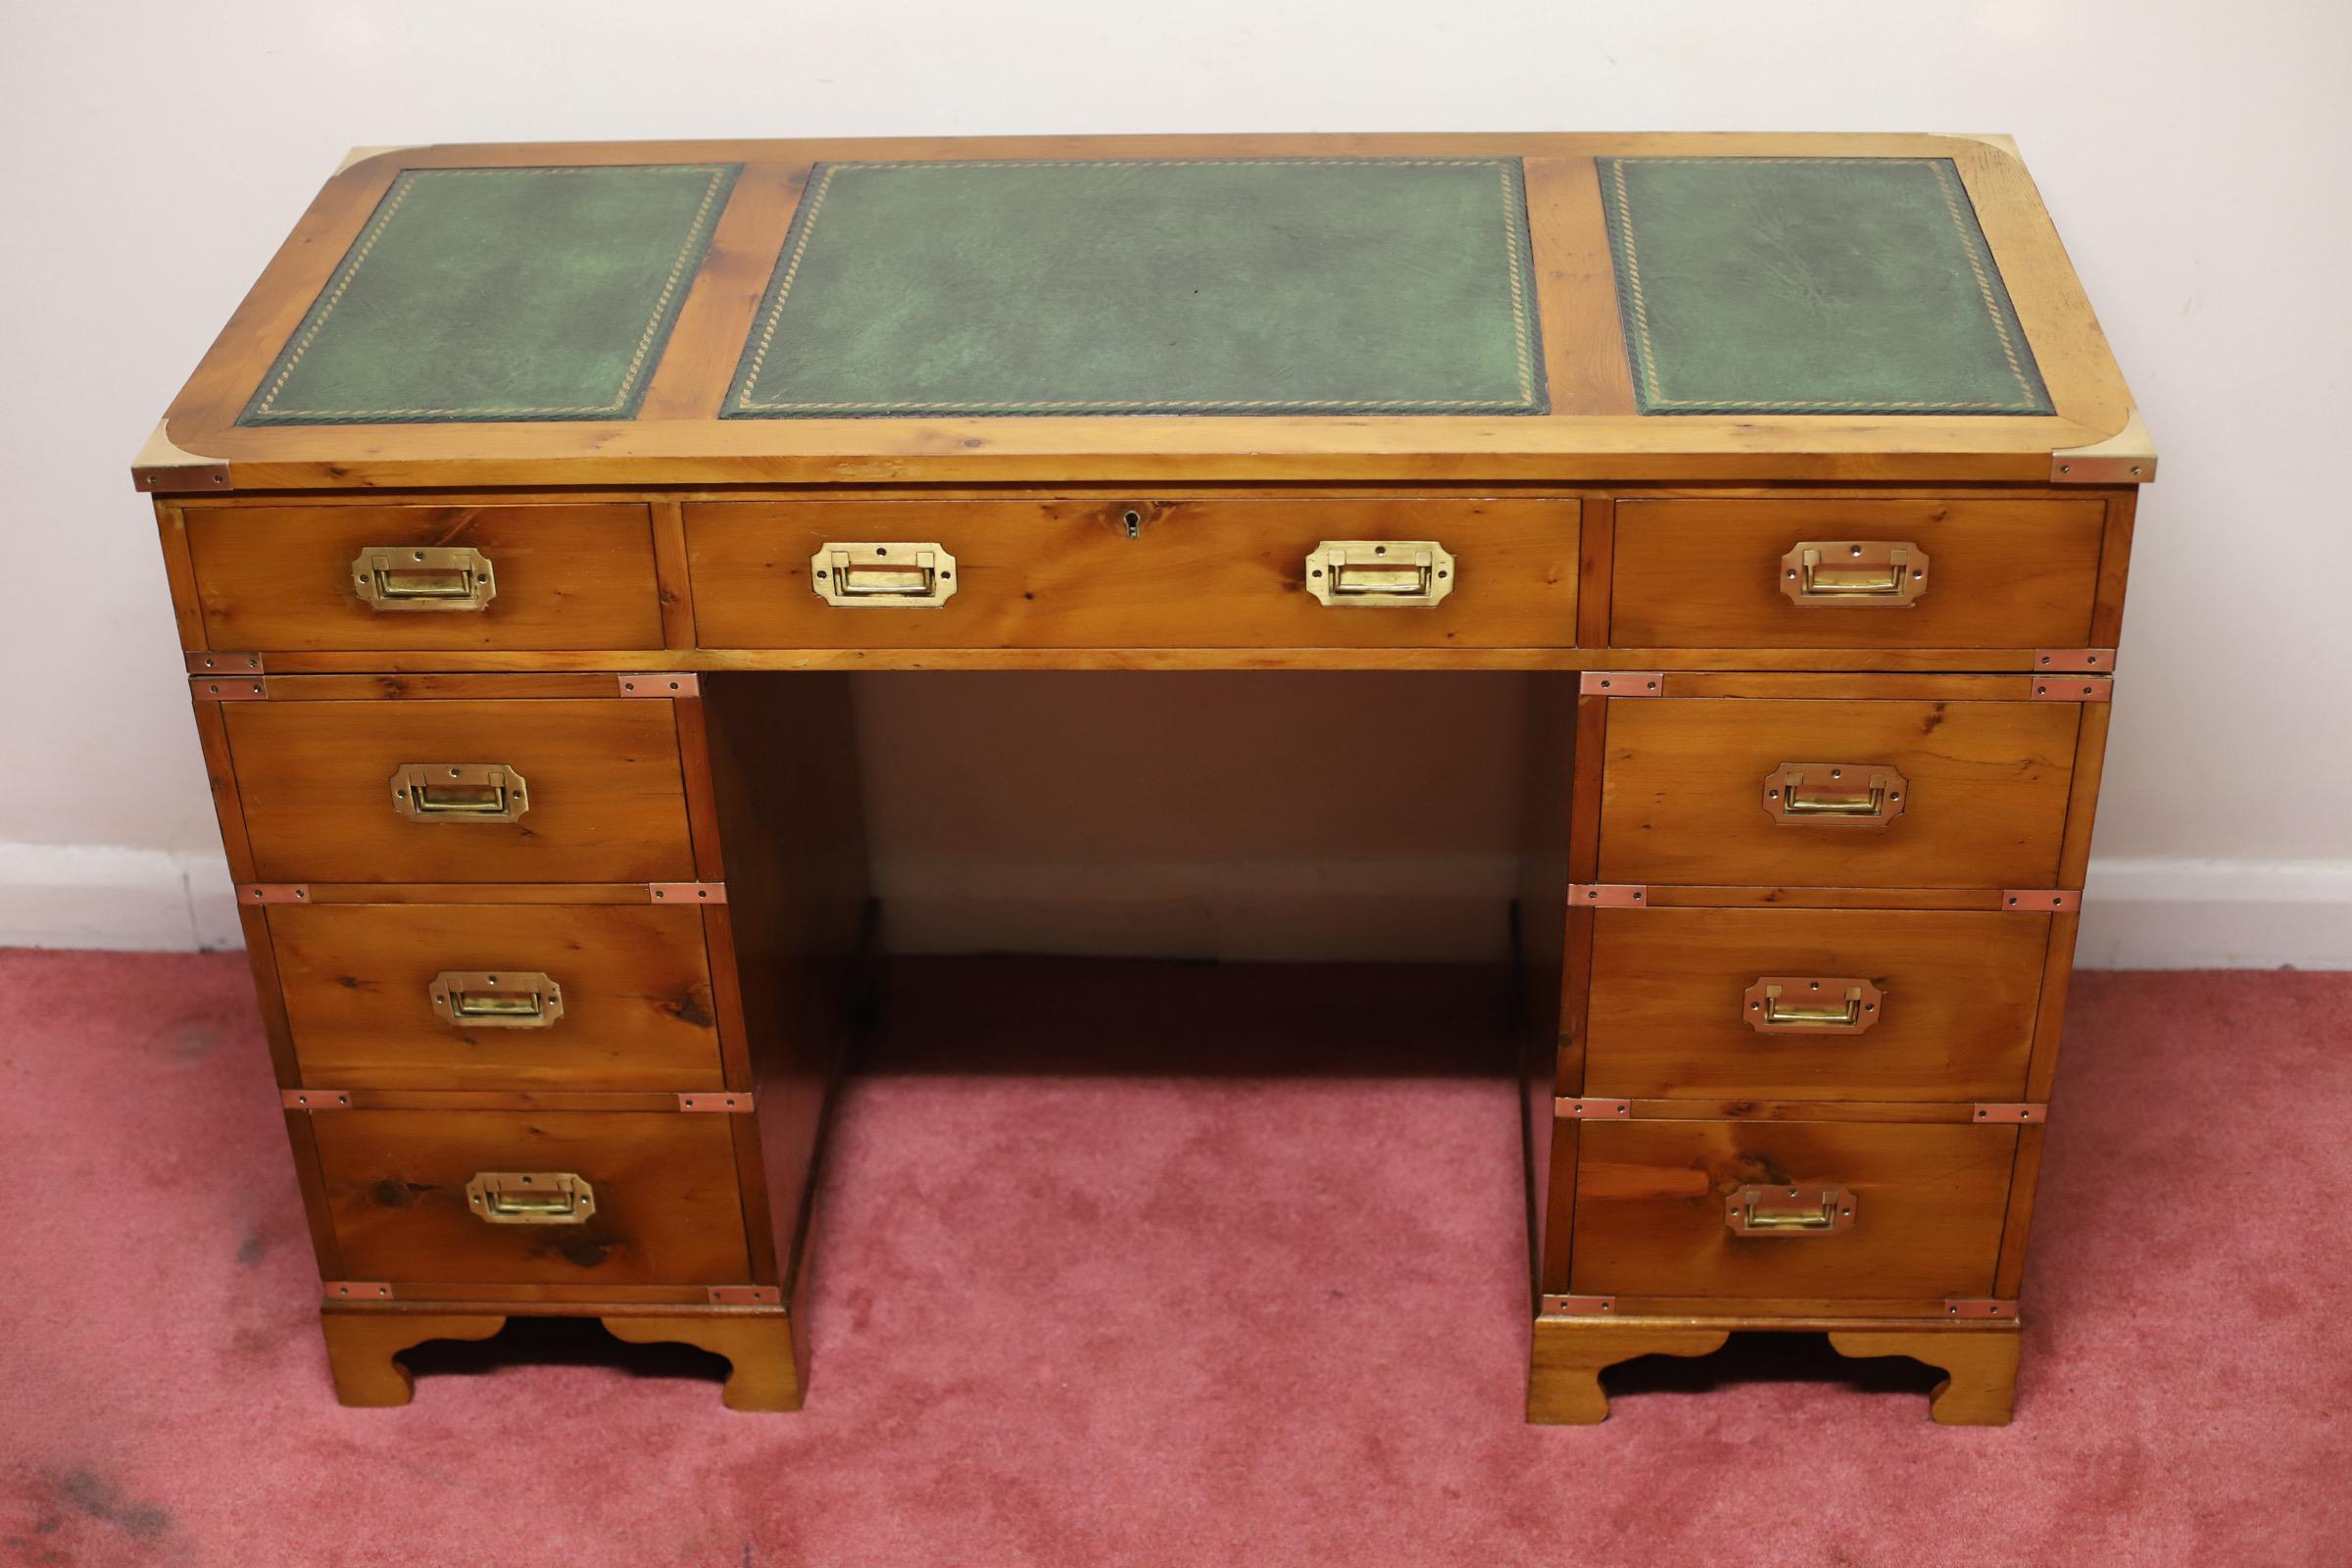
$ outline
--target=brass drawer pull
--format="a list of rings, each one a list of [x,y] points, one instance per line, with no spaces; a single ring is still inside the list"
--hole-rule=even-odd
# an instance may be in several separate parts
[[[1913,543],[1879,541],[1800,541],[1780,560],[1780,589],[1799,608],[1909,608],[1928,588],[1929,558]]]
[[[812,589],[829,604],[841,608],[939,608],[956,593],[956,559],[936,543],[882,542],[851,543],[827,542],[812,556],[810,564]]]
[[[481,611],[496,596],[493,564],[472,548],[368,547],[352,564],[354,590],[361,601],[378,612],[439,611]]]
[[[1907,779],[1891,768],[1870,764],[1786,762],[1764,779],[1764,805],[1768,812],[1783,825],[1884,827],[1902,814],[1906,807]]]
[[[398,769],[389,781],[396,811],[415,820],[440,822],[513,822],[528,810],[527,787],[521,773],[502,764],[465,763],[409,763]]]
[[[1450,554],[1435,541],[1323,541],[1304,560],[1306,589],[1320,604],[1332,608],[1424,608],[1438,605],[1452,591],[1456,566]]]
[[[442,971],[429,983],[428,992],[433,1009],[444,1021],[466,1027],[546,1028],[564,1016],[564,1003],[560,988],[543,972]]]
[[[1734,1234],[1773,1237],[1796,1237],[1834,1234],[1852,1225],[1857,1204],[1853,1193],[1841,1187],[1807,1188],[1750,1185],[1740,1188],[1727,1199],[1726,1225]]]
[[[565,1172],[479,1172],[467,1184],[466,1190],[471,1211],[488,1224],[582,1224],[594,1214],[596,1202],[591,1184],[576,1174]]]
[[[1858,978],[1769,976],[1758,979],[1742,996],[1744,1019],[1757,1032],[1862,1033],[1879,1021],[1882,993],[1870,980]]]

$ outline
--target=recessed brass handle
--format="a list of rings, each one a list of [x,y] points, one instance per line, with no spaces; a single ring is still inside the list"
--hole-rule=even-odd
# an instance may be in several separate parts
[[[1908,781],[1891,767],[1862,763],[1784,763],[1763,781],[1763,803],[1768,812],[1783,825],[1884,827],[1905,812]]]
[[[351,569],[355,594],[375,611],[481,611],[496,596],[495,573],[490,560],[472,548],[429,547],[368,547],[354,560]]]
[[[1757,1031],[1859,1034],[1879,1021],[1883,997],[1878,987],[1866,978],[1770,976],[1759,978],[1742,996],[1742,1016]]]
[[[956,593],[956,560],[936,543],[893,542],[827,542],[810,558],[812,589],[829,604],[841,608],[939,608]]]
[[[1428,608],[1441,603],[1453,589],[1456,571],[1453,557],[1436,541],[1323,541],[1304,559],[1304,580],[1308,592],[1322,605],[1332,608]]]
[[[526,782],[518,771],[503,764],[471,763],[409,763],[396,770],[390,782],[395,810],[418,821],[494,823],[514,821],[528,809],[529,801]]]
[[[487,1223],[566,1225],[585,1223],[595,1212],[596,1202],[591,1183],[571,1172],[479,1172],[466,1185],[470,1211]]]
[[[465,1027],[546,1028],[564,1016],[564,1003],[560,988],[543,972],[442,971],[428,984],[428,995],[436,1014],[448,1022]]]
[[[1834,1234],[1852,1226],[1857,1205],[1853,1193],[1841,1187],[1792,1187],[1749,1185],[1739,1189],[1727,1198],[1726,1225],[1734,1234],[1772,1237],[1795,1237]]]
[[[1800,541],[1780,562],[1780,589],[1799,608],[1908,608],[1927,590],[1930,563],[1927,555],[1911,542],[1850,541]]]

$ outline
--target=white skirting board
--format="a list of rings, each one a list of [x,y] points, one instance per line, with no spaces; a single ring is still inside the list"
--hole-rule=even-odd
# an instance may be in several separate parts
[[[1302,862],[983,866],[886,862],[876,869],[892,947],[906,952],[1012,951],[1149,955],[1190,958],[1449,960],[1493,956],[1500,945],[1498,901],[1508,896],[1512,868],[1504,858],[1462,856]],[[2352,861],[2093,858],[2077,956],[2082,968],[2352,968]],[[0,947],[179,951],[235,948],[240,941],[232,884],[218,853],[0,843]]]

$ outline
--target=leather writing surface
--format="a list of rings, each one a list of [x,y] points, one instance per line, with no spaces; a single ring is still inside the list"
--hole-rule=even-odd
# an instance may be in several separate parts
[[[399,175],[238,419],[241,425],[630,418],[640,402],[739,167],[725,165],[410,170]]]
[[[2053,407],[1954,165],[1946,159],[1662,157],[1596,160],[1617,276],[1618,301],[1642,414],[2049,414]]]
[[[1345,414],[1536,414],[1545,412],[1522,177],[1516,158],[1206,158],[835,163],[814,168],[725,404],[727,417],[831,417],[897,415]]]

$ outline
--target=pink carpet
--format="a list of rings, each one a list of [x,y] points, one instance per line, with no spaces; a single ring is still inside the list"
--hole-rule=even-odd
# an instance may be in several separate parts
[[[436,1352],[407,1409],[348,1411],[333,1404],[313,1316],[314,1277],[241,957],[0,953],[0,1143],[8,1242],[0,1294],[0,1561],[30,1564],[331,1565],[1831,1565],[2344,1564],[2351,1561],[2352,1247],[2352,975],[2239,973],[2086,975],[2072,1011],[2027,1301],[2031,1325],[2014,1427],[1936,1429],[1911,1362],[1847,1363],[1748,1340],[1704,1362],[1629,1367],[1605,1427],[1526,1428],[1517,1139],[1508,1086],[1433,1061],[1380,1072],[1143,1076],[887,1059],[849,1094],[824,1199],[814,1288],[815,1379],[800,1416],[729,1414],[696,1352],[620,1349],[595,1330]]]

